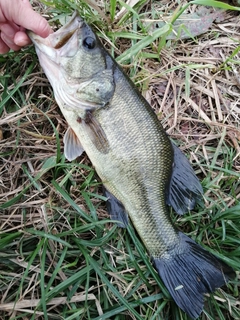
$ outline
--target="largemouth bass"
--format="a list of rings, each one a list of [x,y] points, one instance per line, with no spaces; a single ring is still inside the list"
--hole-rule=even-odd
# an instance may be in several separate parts
[[[78,14],[74,13],[70,21],[56,32],[44,39],[31,32],[28,33],[35,46],[40,63],[53,88],[56,100],[69,126],[64,138],[64,152],[67,159],[71,161],[85,150],[102,181],[109,199],[108,208],[112,217],[117,218],[122,226],[126,226],[129,217],[147,249],[160,276],[178,306],[192,318],[196,318],[202,311],[204,293],[211,292],[223,285],[235,274],[232,268],[204,249],[174,227],[169,217],[168,205],[172,206],[177,213],[181,214],[192,209],[196,201],[202,195],[202,188],[188,161],[181,152],[170,140],[150,106],[115,61],[104,49],[96,35]]]

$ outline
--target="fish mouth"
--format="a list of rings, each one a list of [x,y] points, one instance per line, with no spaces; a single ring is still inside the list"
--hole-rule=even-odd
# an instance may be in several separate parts
[[[42,50],[42,48],[46,46],[53,49],[61,49],[78,30],[80,30],[85,24],[84,20],[80,17],[77,11],[75,11],[72,16],[69,22],[63,26],[58,30],[55,32],[51,34],[46,38],[43,38],[31,31],[27,31],[27,33],[29,37],[37,48],[41,51],[46,51],[46,49]]]

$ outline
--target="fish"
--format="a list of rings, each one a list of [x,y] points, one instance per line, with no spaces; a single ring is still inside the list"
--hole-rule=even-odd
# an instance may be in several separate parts
[[[198,244],[176,228],[170,218],[169,211],[170,205],[178,215],[193,209],[196,203],[201,199],[203,192],[201,185],[186,157],[170,139],[151,107],[122,69],[105,49],[95,33],[79,14],[75,12],[68,23],[46,38],[42,38],[31,31],[28,34],[34,45],[40,63],[53,89],[56,101],[69,126],[64,137],[64,153],[67,160],[72,161],[85,151],[103,184],[105,194],[108,199],[107,205],[111,218],[118,220],[118,225],[123,228],[127,226],[130,219],[147,250],[158,273],[176,304],[193,319],[197,318],[203,310],[204,294],[212,292],[224,285],[236,275],[233,268]]]

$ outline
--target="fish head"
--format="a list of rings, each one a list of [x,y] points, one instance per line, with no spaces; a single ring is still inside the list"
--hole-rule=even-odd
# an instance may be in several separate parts
[[[114,83],[112,69],[113,61],[102,46],[98,38],[85,21],[75,11],[69,22],[57,31],[51,34],[47,38],[43,38],[28,30],[28,34],[34,44],[41,66],[52,86],[56,100],[61,109],[70,110],[76,112],[76,120],[78,117],[85,119],[87,111],[97,109],[107,105],[113,94],[114,90]]]
[[[28,34],[34,45],[41,65],[52,85],[54,88],[54,82],[59,81],[64,77],[69,81],[75,82],[80,80],[89,79],[106,68],[106,61],[105,52],[99,42],[98,38],[91,29],[79,15],[76,11],[75,11],[69,22],[57,31],[51,34],[47,38],[43,38],[29,30]]]

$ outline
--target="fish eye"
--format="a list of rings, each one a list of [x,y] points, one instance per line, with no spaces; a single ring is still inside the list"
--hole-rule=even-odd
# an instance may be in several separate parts
[[[88,49],[94,49],[96,44],[96,42],[94,38],[90,37],[86,37],[83,41],[83,46],[87,48]]]

